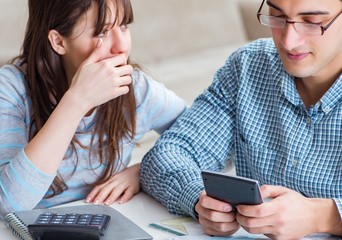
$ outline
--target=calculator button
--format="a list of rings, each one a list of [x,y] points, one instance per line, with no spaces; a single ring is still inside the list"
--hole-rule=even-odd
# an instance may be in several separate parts
[[[41,220],[37,221],[37,224],[48,224],[50,222],[48,221]]]
[[[73,221],[67,221],[63,223],[69,225],[75,224],[75,222]]]

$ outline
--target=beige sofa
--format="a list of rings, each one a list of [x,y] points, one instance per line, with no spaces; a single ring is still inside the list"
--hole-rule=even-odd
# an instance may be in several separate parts
[[[210,83],[215,72],[224,62],[227,56],[233,51],[245,43],[259,37],[270,36],[269,30],[259,25],[256,17],[256,12],[261,0],[216,0],[212,1],[206,0],[132,0],[133,7],[135,14],[135,21],[130,27],[132,35],[132,59],[138,63],[157,80],[163,82],[166,86],[185,98],[190,105],[196,96],[202,92]],[[12,57],[18,54],[23,37],[27,13],[27,1],[21,0],[0,0],[0,28],[1,32],[0,45],[0,66]],[[134,151],[133,158],[138,162],[144,153],[153,145],[157,135],[152,133],[147,135],[142,142],[141,146]]]
[[[132,0],[135,13],[135,21],[131,27],[132,39],[132,59],[140,63],[151,75],[184,98],[190,104],[211,82],[216,70],[222,65],[227,57],[240,46],[257,38],[271,36],[269,30],[258,23],[256,13],[260,4],[260,0],[216,0],[212,1],[204,0]],[[158,136],[154,132],[146,135],[140,147],[133,152],[133,159],[140,160],[143,155],[153,144]]]

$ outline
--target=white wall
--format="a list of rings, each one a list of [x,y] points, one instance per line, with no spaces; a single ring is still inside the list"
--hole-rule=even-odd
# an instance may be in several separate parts
[[[24,31],[27,19],[27,0],[0,0],[0,66],[6,61],[15,56],[19,54],[20,47],[22,43],[24,36]]]

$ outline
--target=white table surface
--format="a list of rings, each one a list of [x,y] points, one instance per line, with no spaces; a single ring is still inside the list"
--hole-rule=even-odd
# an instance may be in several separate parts
[[[148,226],[149,223],[158,222],[165,219],[177,218],[178,216],[169,214],[166,208],[158,202],[146,194],[141,192],[135,196],[129,202],[122,204],[115,203],[110,206],[117,210],[136,224],[152,236],[156,240],[165,240],[174,235],[172,235],[162,231],[154,229]],[[6,228],[3,222],[0,222],[0,240],[14,240],[16,239],[9,229]],[[59,206],[71,206],[84,204],[84,201],[78,201],[66,204]]]
[[[163,220],[175,218],[179,218],[180,216],[170,214],[164,206],[151,197],[144,193],[140,192],[140,193],[134,196],[129,202],[122,204],[115,203],[110,206],[117,210],[140,227],[152,236],[154,240],[166,240],[174,236],[174,235],[149,227],[148,224],[153,223],[157,223]],[[6,228],[4,224],[0,220],[0,240],[16,240],[16,239],[9,229]],[[335,240],[341,238],[335,238],[331,236],[310,236],[312,237],[302,238],[305,240]],[[60,205],[60,207],[68,206],[72,206],[85,204],[84,201],[76,201],[68,204]],[[244,237],[247,233],[241,228],[238,233],[240,234],[233,234],[238,236],[242,234]],[[193,240],[193,237],[186,238]],[[264,236],[259,239],[265,239]]]

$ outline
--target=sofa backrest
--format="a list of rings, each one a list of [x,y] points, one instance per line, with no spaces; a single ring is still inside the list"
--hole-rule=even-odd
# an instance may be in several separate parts
[[[206,0],[132,0],[133,9],[135,14],[135,21],[130,27],[132,35],[132,59],[143,64],[154,62],[195,51],[226,44],[234,44],[244,42],[260,36],[270,35],[256,22],[255,13],[261,0],[216,0],[212,1]],[[19,53],[23,39],[27,17],[27,0],[0,0],[0,29],[1,33],[0,42],[0,66]]]
[[[206,0],[132,0],[132,3],[135,16],[135,20],[131,27],[132,39],[132,57],[139,62],[147,63],[156,61],[186,53],[226,44],[242,42],[246,41],[246,36],[242,20],[240,16],[239,7],[236,3],[241,0],[216,0],[212,1]]]

